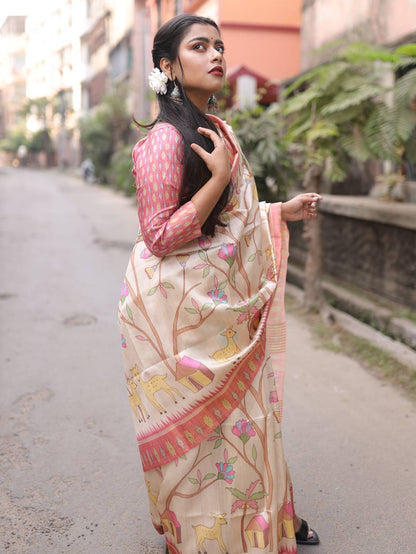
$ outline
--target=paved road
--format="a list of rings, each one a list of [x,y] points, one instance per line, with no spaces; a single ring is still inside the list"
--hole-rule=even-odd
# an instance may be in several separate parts
[[[5,553],[146,554],[163,553],[163,541],[151,527],[125,390],[116,320],[116,309],[121,281],[135,234],[136,216],[133,201],[106,189],[84,184],[79,179],[54,172],[0,169],[0,234],[1,447],[0,466],[2,481],[0,533]],[[382,384],[348,358],[316,348],[306,326],[292,315],[288,319],[289,337],[285,408],[286,451],[294,482],[297,509],[320,532],[321,546],[299,548],[300,554],[392,554],[416,552],[416,408],[391,387]]]

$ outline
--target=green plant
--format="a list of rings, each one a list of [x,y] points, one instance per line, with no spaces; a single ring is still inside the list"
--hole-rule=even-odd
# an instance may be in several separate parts
[[[30,152],[37,153],[43,151],[48,152],[52,150],[52,143],[48,129],[43,129],[36,132],[28,139],[27,144],[28,149]]]
[[[363,44],[353,44],[337,54],[333,61],[315,68],[293,83],[285,92],[284,112],[288,118],[288,135],[304,149],[306,168],[313,164],[321,168],[320,180],[324,177],[332,181],[342,180],[345,176],[345,164],[352,158],[364,161],[370,158],[397,161],[397,154],[395,150],[395,138],[389,122],[384,119],[387,107],[384,95],[389,88],[381,82],[387,69],[386,60],[394,62],[396,58],[385,50]]]
[[[320,192],[324,178],[332,182],[345,179],[347,165],[351,159],[364,161],[370,159],[389,160],[395,165],[400,164],[409,139],[409,133],[412,127],[403,122],[409,112],[409,101],[414,98],[414,80],[416,76],[410,71],[397,82],[394,90],[395,104],[391,108],[387,100],[387,93],[392,90],[385,78],[395,68],[409,65],[409,55],[414,49],[407,50],[406,55],[363,43],[355,43],[337,53],[331,62],[317,67],[303,75],[286,89],[283,111],[287,118],[287,128],[288,138],[300,146],[303,152],[305,162],[303,187],[308,191]],[[320,285],[322,268],[322,251],[320,235],[320,218],[314,221],[305,221],[305,236],[308,243],[308,251],[305,275],[305,307],[311,310],[321,309],[322,293]],[[398,102],[400,97],[403,105],[399,111]]]
[[[402,46],[395,51],[396,55],[400,56],[399,60],[395,65],[396,72],[398,76],[396,80],[393,92],[393,104],[389,112],[390,119],[397,137],[397,147],[398,153],[401,157],[403,162],[408,162],[416,164],[416,137],[415,133],[416,123],[416,44],[407,44]],[[405,164],[400,168],[405,174],[406,168]]]
[[[27,145],[27,139],[25,129],[18,128],[11,131],[7,134],[6,138],[0,141],[0,150],[10,153],[16,153],[19,146],[22,145]]]
[[[134,179],[132,175],[132,167],[131,146],[124,146],[113,154],[111,160],[109,170],[109,178],[110,184],[112,184],[118,189],[124,191],[126,195],[131,196],[135,194],[135,186]]]
[[[107,183],[109,179],[110,167],[110,162],[113,154],[127,142],[130,136],[131,128],[131,119],[127,112],[126,97],[126,89],[118,89],[111,94],[107,95],[95,113],[80,120],[78,124],[81,134],[81,142],[83,149],[83,158],[89,158],[93,161],[95,168],[95,175],[102,182]]]
[[[396,317],[405,318],[416,324],[416,312],[413,311],[409,309],[407,310],[400,311],[396,314]]]
[[[113,150],[111,129],[108,123],[108,117],[99,111],[95,114],[79,121],[79,127],[81,134],[81,141],[83,149],[83,158],[89,158],[93,161],[97,178],[104,182],[107,182],[108,174],[108,166]]]
[[[287,138],[284,127],[285,122],[279,104],[273,104],[266,109],[260,106],[247,110],[233,113],[232,124],[243,151],[246,156],[255,177],[260,199],[271,202],[286,199],[288,190],[297,176],[294,162],[296,149]]]

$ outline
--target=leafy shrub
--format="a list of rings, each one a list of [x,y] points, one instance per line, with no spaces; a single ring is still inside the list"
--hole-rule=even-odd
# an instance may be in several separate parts
[[[81,142],[83,149],[83,157],[91,159],[94,164],[96,177],[102,182],[107,183],[109,179],[110,169],[110,162],[114,153],[127,143],[130,137],[131,131],[131,119],[127,111],[126,96],[127,91],[123,89],[119,89],[105,97],[102,103],[94,113],[80,120],[78,124],[81,134]]]
[[[52,150],[52,143],[48,129],[43,129],[36,132],[29,138],[27,142],[27,146],[29,151],[34,153],[38,153],[42,151],[48,152]]]
[[[256,108],[234,113],[232,120],[232,124],[243,151],[254,174],[260,199],[270,202],[275,202],[279,200],[285,200],[289,189],[297,179],[296,164],[296,152],[291,144],[287,141],[284,131],[284,121],[278,104],[273,104],[267,108],[257,106]]]
[[[132,159],[131,155],[132,151],[132,146],[124,146],[112,155],[108,175],[110,184],[116,187],[116,189],[124,191],[126,195],[131,196],[135,194],[135,185],[132,173]]]
[[[79,122],[79,126],[81,134],[81,140],[83,148],[83,158],[89,158],[94,162],[95,174],[98,179],[103,182],[107,182],[108,176],[108,166],[113,151],[111,131],[107,117],[99,111],[95,114],[83,119]]]
[[[10,131],[6,137],[6,138],[0,141],[0,149],[5,152],[12,153],[16,154],[17,150],[20,145],[27,145],[27,139],[26,135],[25,130],[21,129],[15,129]]]

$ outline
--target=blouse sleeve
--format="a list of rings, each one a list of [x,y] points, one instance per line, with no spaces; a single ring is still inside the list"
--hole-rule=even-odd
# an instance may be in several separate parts
[[[174,127],[168,124],[163,124],[152,129],[146,139],[137,147],[133,151],[134,174],[136,183],[139,222],[144,241],[148,249],[156,256],[162,257],[170,253],[179,247],[201,235],[201,229],[197,212],[194,204],[190,201],[179,207],[180,192],[183,175],[183,148],[181,135]]]

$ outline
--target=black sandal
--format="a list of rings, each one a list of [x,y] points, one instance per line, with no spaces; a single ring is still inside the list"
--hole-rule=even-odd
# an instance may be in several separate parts
[[[299,531],[295,533],[296,543],[302,545],[316,545],[320,543],[318,535],[313,529],[309,528],[308,524],[305,520],[301,519],[301,525]],[[309,536],[310,531],[312,534],[312,536]]]

